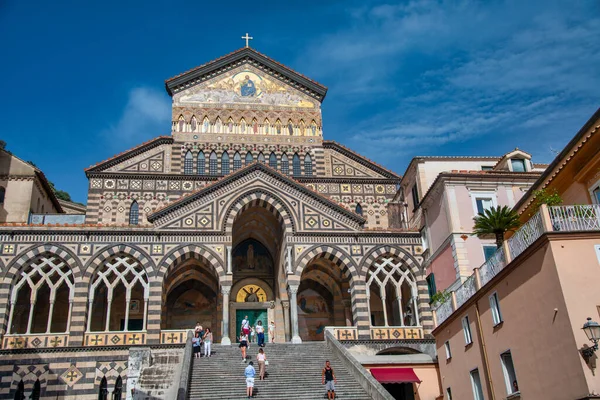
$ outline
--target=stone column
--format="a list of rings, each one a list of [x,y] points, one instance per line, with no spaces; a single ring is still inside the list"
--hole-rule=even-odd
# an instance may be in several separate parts
[[[299,335],[298,324],[297,302],[297,298],[298,286],[296,285],[291,285],[287,288],[290,296],[290,307],[292,335],[291,342],[294,343],[303,343]]]
[[[344,304],[344,309],[345,325],[348,326],[353,326],[353,322],[351,310],[351,300],[342,300],[343,306]]]
[[[285,342],[289,341],[289,331],[290,333],[289,324],[290,317],[289,314],[289,309],[290,305],[288,300],[282,300],[281,302],[283,309],[284,319],[283,317],[284,323],[284,331],[283,329],[284,335],[284,340]]]
[[[227,275],[232,274],[232,246],[226,246],[227,258],[227,265],[226,267],[227,271]]]
[[[221,345],[231,345],[231,341],[229,335],[229,298],[231,290],[231,286],[221,286],[222,300],[222,336]]]
[[[287,255],[286,259],[287,263],[287,272],[288,274],[292,274],[293,273],[292,266],[292,246],[287,246],[286,251],[287,249]]]

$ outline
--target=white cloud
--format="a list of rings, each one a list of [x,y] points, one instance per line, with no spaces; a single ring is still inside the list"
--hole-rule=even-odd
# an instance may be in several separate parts
[[[565,136],[565,143],[579,128],[564,123],[582,124],[599,103],[598,89],[600,85],[600,7],[594,2],[537,1],[526,2],[513,0],[487,2],[422,0],[401,4],[384,4],[347,10],[348,23],[344,28],[319,38],[309,46],[312,58],[299,60],[300,69],[330,87],[330,98],[343,98],[347,121],[334,127],[350,139],[350,145],[389,164],[400,154],[436,153],[436,148],[479,138],[485,140],[487,135],[501,135],[500,140],[519,142],[526,136],[541,136],[542,130],[547,137]],[[356,110],[362,107],[360,115],[372,115],[362,120],[356,120]],[[503,149],[491,148],[487,153],[502,153]]]
[[[128,101],[118,122],[104,131],[103,135],[112,143],[128,145],[135,144],[170,132],[171,110],[171,102],[167,95],[152,88],[146,87],[138,87],[130,90],[128,97]]]

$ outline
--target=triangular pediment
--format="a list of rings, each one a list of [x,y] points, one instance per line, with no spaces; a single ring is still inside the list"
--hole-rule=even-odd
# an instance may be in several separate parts
[[[275,82],[282,82],[315,99],[322,102],[327,92],[326,87],[283,65],[262,54],[251,48],[247,47],[241,49],[222,57],[202,65],[169,79],[165,83],[167,92],[172,96],[175,94],[226,73],[244,64],[247,64],[261,71],[265,77],[270,77]]]
[[[355,232],[362,229],[365,219],[301,184],[261,163],[255,163],[220,180],[149,215],[148,220],[158,228],[168,230],[175,229],[226,233],[233,214],[238,209],[249,202],[256,201],[271,210],[276,210],[289,225],[289,229],[294,232],[316,233],[339,232]]]
[[[86,169],[86,173],[105,172],[144,173],[168,173],[170,168],[166,159],[171,150],[171,146],[174,138],[161,136],[149,141],[117,155],[109,159],[96,164]]]
[[[331,167],[331,177],[371,178],[388,179],[401,179],[401,177],[392,171],[389,170],[359,154],[333,141],[324,141],[323,146],[325,150],[325,156],[329,158],[329,164]]]

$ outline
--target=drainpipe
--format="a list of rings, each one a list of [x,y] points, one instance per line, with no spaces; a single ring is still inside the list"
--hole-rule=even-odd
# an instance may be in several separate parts
[[[487,350],[484,337],[482,328],[479,308],[478,301],[475,301],[475,307],[477,324],[477,328],[479,336],[480,349],[482,354],[482,358],[484,370],[486,378],[488,385],[486,385],[488,389],[488,393],[490,400],[495,400],[495,397],[493,383],[489,367],[489,363],[487,354]]]

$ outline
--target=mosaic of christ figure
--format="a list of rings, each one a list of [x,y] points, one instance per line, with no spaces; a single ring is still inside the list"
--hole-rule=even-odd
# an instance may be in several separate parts
[[[255,96],[256,92],[256,88],[254,83],[247,74],[244,79],[241,83],[240,89],[241,93],[242,96],[247,97]]]

